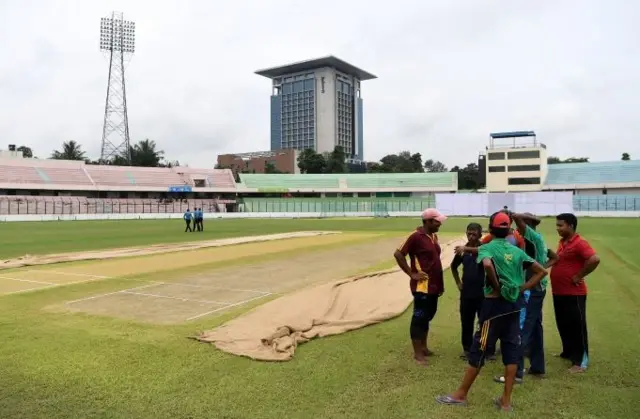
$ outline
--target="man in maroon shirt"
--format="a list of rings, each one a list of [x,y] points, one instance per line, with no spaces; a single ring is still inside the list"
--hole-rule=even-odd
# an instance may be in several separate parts
[[[410,335],[414,351],[414,358],[419,365],[426,365],[426,357],[434,354],[428,349],[427,342],[429,323],[436,314],[439,296],[444,292],[443,271],[440,255],[441,249],[438,240],[437,233],[441,225],[447,218],[436,209],[428,208],[422,214],[422,226],[417,228],[394,253],[398,266],[410,277],[410,287],[414,300],[413,314],[410,327]],[[409,265],[405,259],[408,254],[411,261]]]
[[[572,366],[568,372],[575,373],[584,372],[588,365],[588,341],[586,319],[586,307],[587,287],[584,278],[596,269],[600,261],[598,256],[590,244],[576,233],[578,221],[574,214],[564,213],[556,216],[556,225],[560,240],[557,251],[558,260],[552,269],[550,275],[557,328],[562,342],[562,352],[559,357],[572,361]]]

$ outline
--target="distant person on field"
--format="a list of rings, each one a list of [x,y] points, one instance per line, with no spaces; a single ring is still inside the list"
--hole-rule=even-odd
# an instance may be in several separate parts
[[[194,208],[193,217],[194,218],[193,223],[193,231],[200,231],[199,222],[200,217],[199,208],[195,207],[197,208]]]
[[[477,256],[470,252],[465,252],[461,253],[456,253],[451,264],[451,270],[453,277],[460,292],[460,300],[459,307],[461,327],[461,339],[463,351],[461,358],[468,359],[470,348],[473,340],[476,318],[479,314],[484,298],[483,290],[485,279],[484,269],[482,265],[477,262]],[[482,228],[480,224],[476,223],[470,223],[466,229],[466,234],[468,241],[465,246],[476,248],[480,246],[480,238],[482,235]],[[462,280],[461,278],[458,269],[462,264]]]
[[[486,275],[484,291],[485,298],[481,309],[480,318],[481,324],[474,337],[469,356],[469,364],[460,387],[452,394],[435,397],[438,403],[452,405],[466,405],[468,393],[484,364],[486,349],[500,340],[505,371],[505,383],[503,395],[494,399],[494,404],[503,411],[512,411],[511,397],[521,352],[520,337],[520,311],[522,306],[523,292],[536,286],[547,273],[542,266],[517,247],[510,244],[506,239],[510,231],[511,219],[503,212],[497,212],[491,216],[489,226],[493,238],[491,242],[479,247],[477,261],[482,264]],[[525,282],[525,269],[531,269],[534,273],[529,280]]]
[[[203,231],[203,210],[200,206],[199,211],[199,227],[200,231]]]
[[[594,249],[576,232],[579,219],[572,213],[563,213],[556,216],[556,226],[560,239],[557,250],[558,259],[551,272],[551,279],[554,308],[557,326],[562,343],[562,351],[559,356],[572,362],[571,373],[580,373],[585,371],[588,365],[588,341],[586,317],[586,309],[587,287],[584,279],[598,267],[600,260]]]
[[[413,313],[410,328],[410,333],[416,362],[421,365],[426,365],[426,357],[434,354],[428,348],[427,341],[430,322],[436,314],[439,297],[444,293],[443,270],[440,257],[441,249],[438,240],[437,233],[441,225],[447,218],[436,209],[428,208],[422,214],[422,225],[415,230],[394,253],[398,266],[410,277],[410,288],[414,298]],[[410,266],[406,261],[407,254],[410,258]]]
[[[525,306],[521,314],[521,331],[523,354],[521,358],[516,376],[516,383],[521,383],[524,376],[524,356],[527,351],[531,364],[526,374],[534,376],[541,376],[545,374],[544,342],[543,333],[543,316],[542,311],[548,280],[545,278],[526,294]],[[536,229],[542,220],[530,213],[509,213],[515,223],[518,231],[525,241],[525,253],[547,269],[554,265],[557,261],[557,256],[553,250],[547,248],[544,238]],[[504,383],[504,376],[494,377],[497,383]],[[526,272],[526,279],[530,278],[532,274],[530,270]]]
[[[185,221],[186,225],[185,232],[189,231],[193,231],[191,227],[192,214],[188,208],[187,209],[185,213],[184,212],[183,218]]]

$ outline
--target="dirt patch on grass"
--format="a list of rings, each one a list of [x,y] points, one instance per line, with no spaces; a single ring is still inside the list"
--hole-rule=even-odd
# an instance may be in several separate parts
[[[157,280],[162,282],[151,283],[135,289],[124,290],[67,303],[68,309],[88,313],[162,324],[182,322],[211,316],[276,293],[283,293],[312,284],[326,282],[350,275],[359,270],[386,260],[391,261],[393,252],[398,243],[398,238],[373,237],[370,241],[329,249],[313,250],[286,258],[252,263],[190,275],[171,274]]]

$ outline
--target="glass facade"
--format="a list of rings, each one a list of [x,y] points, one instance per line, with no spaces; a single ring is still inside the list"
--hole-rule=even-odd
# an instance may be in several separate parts
[[[272,125],[271,140],[272,150],[279,149],[305,149],[310,148],[315,149],[316,116],[315,101],[315,78],[313,73],[307,73],[298,75],[286,76],[279,80],[280,85],[276,101],[272,99],[271,120]],[[274,129],[273,124],[278,125],[278,129]]]
[[[273,79],[274,94],[271,98],[271,150],[288,149],[316,149],[318,124],[316,107],[318,96],[324,94],[324,86],[320,86],[325,77],[316,76],[315,72],[305,72],[296,74],[286,75]],[[363,135],[362,100],[359,96],[359,81],[354,78],[335,72],[335,137],[331,143],[342,146],[347,157],[362,160],[363,156]],[[316,90],[316,83],[320,84]]]
[[[347,156],[354,156],[354,89],[352,85],[342,80],[338,79],[336,82],[336,109],[337,113],[336,118],[336,130],[337,138],[336,145],[342,146],[344,151]]]

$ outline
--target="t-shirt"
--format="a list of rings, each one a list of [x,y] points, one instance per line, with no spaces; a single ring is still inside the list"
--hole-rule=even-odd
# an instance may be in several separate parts
[[[525,249],[525,242],[523,238],[517,230],[511,230],[511,233],[507,236],[506,240],[513,245],[518,247],[523,250]],[[494,237],[489,233],[481,238],[481,243],[486,244],[492,241]]]
[[[541,234],[529,226],[526,226],[524,237],[525,243],[525,248],[528,249],[532,247],[534,251],[531,253],[528,251],[525,252],[543,266],[548,262],[548,249],[544,240]],[[545,276],[534,288],[538,291],[544,291],[548,285],[548,280]]]
[[[461,255],[456,254],[451,264],[451,269],[457,269],[461,264],[463,268],[462,279],[463,287],[461,293],[461,298],[481,298],[484,294],[483,290],[485,278],[485,274],[483,266],[476,261],[476,256],[470,253],[465,253]]]
[[[501,286],[501,294],[504,299],[511,302],[517,302],[520,296],[520,288],[525,282],[525,270],[535,261],[521,249],[508,243],[506,239],[493,238],[490,242],[479,247],[478,252],[477,262],[481,264],[484,259],[488,258],[492,261],[499,281]],[[494,291],[488,280],[486,280],[484,289],[485,297]]]
[[[427,279],[420,281],[411,280],[410,283],[411,292],[415,292],[439,295],[444,292],[443,270],[440,257],[441,251],[436,234],[426,234],[423,227],[418,227],[405,241],[398,249],[404,256],[410,255],[411,261],[411,272],[422,272],[426,274]]]
[[[567,241],[560,240],[557,251],[558,260],[552,268],[550,275],[553,295],[577,295],[575,296],[587,295],[587,286],[584,280],[577,285],[573,285],[572,278],[579,273],[588,259],[596,254],[595,250],[591,247],[587,241],[576,234]]]
[[[190,212],[185,212],[183,218],[186,220],[191,220],[192,216],[192,213]]]

